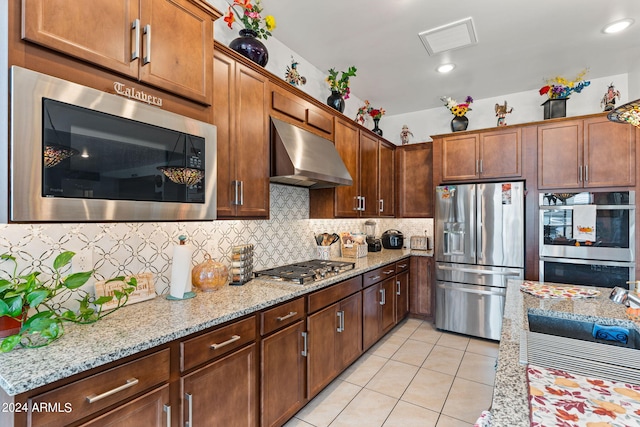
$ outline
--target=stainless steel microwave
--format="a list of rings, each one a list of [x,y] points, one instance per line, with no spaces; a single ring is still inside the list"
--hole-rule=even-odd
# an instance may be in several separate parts
[[[15,66],[11,68],[8,211],[8,220],[12,222],[67,222],[212,220],[216,218],[216,129],[213,125],[166,111],[161,108]]]

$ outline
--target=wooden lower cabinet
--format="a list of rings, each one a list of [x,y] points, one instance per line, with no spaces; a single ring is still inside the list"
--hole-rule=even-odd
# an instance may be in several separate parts
[[[317,394],[326,386],[345,368],[359,357],[362,353],[362,297],[359,292],[309,316],[307,320],[308,341],[309,349],[307,363],[308,398],[310,399]]]
[[[416,256],[412,256],[410,260],[409,307],[410,314],[427,319],[433,318],[434,314],[435,283],[434,276],[434,261],[432,257]]]
[[[396,277],[396,297],[395,318],[396,324],[403,319],[408,315],[409,311],[409,291],[410,273],[408,270],[397,274]]]
[[[363,290],[363,348],[366,349],[372,345],[395,325],[395,294],[396,290],[395,277],[390,277]]]
[[[306,402],[305,392],[306,364],[306,339],[305,322],[301,320],[262,339],[261,350],[261,426],[280,426],[295,414]]]
[[[218,426],[233,427],[258,426],[257,383],[257,347],[254,343],[187,375],[181,380],[182,400],[182,425],[195,426]]]
[[[119,407],[93,420],[81,425],[81,427],[171,427],[171,407],[167,404],[170,400],[169,385],[165,385],[157,390],[150,392]]]

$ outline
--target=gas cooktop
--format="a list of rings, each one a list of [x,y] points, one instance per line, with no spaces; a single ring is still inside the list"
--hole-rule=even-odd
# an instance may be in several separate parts
[[[355,263],[351,262],[320,260],[310,260],[259,271],[254,271],[255,277],[261,277],[271,280],[284,281],[302,285],[319,280],[338,275],[344,272],[355,268]]]

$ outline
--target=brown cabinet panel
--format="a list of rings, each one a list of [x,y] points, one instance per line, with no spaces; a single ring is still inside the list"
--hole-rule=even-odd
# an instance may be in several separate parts
[[[389,277],[389,278],[380,283],[380,303],[381,307],[380,328],[379,336],[382,336],[388,332],[396,323],[396,282],[395,277]]]
[[[126,401],[131,397],[169,380],[169,349],[164,349],[152,354],[122,365],[27,399],[30,408],[53,402],[61,402],[70,404],[73,410],[69,412],[33,412],[29,414],[29,425],[36,426],[42,425],[59,426],[67,425],[117,403]],[[112,390],[120,390],[109,394]]]
[[[266,310],[260,314],[261,328],[261,335],[265,335],[304,318],[305,316],[305,299],[301,297],[294,300],[289,301],[276,307]]]
[[[23,4],[23,20],[22,37],[27,40],[140,80],[151,85],[207,105],[212,103],[212,78],[213,22],[218,16],[208,3],[195,0],[135,0],[122,1],[94,0],[88,9],[83,0],[25,0]]]
[[[584,162],[586,166],[584,181],[585,187],[635,186],[636,182],[635,176],[636,150],[636,128],[628,125],[621,125],[611,122],[605,117],[584,120]]]
[[[184,377],[181,381],[181,388],[183,405],[182,410],[181,425],[189,424],[195,426],[225,426],[241,427],[258,425],[257,382],[258,357],[256,344],[252,344],[245,348],[239,350]],[[193,416],[189,420],[189,412]]]
[[[395,275],[395,269],[396,267],[394,263],[392,263],[379,268],[374,270],[369,271],[363,274],[363,287],[367,287],[375,283],[379,282],[388,278]]]
[[[432,318],[434,315],[434,304],[435,288],[434,273],[434,261],[432,257],[412,256],[410,262],[409,302],[409,310],[411,314],[424,318]]]
[[[358,215],[356,198],[359,194],[359,183],[358,178],[360,174],[359,139],[359,132],[356,125],[345,121],[341,119],[336,118],[335,123],[335,146],[353,180],[352,186],[342,186],[335,188],[335,217],[357,217]],[[312,198],[314,190],[309,192]]]
[[[256,317],[252,316],[244,320],[237,321],[229,325],[218,328],[210,332],[202,334],[188,340],[181,342],[181,371],[187,370],[228,353],[256,339]]]
[[[397,217],[408,218],[433,218],[433,147],[432,143],[421,143],[401,146],[397,148],[396,153],[397,212]]]
[[[269,213],[269,134],[267,108],[267,78],[238,62],[228,55],[215,50],[214,55],[215,76],[213,101],[215,114],[213,122],[217,127],[217,166],[217,214],[219,218],[267,218]]]
[[[379,338],[380,321],[379,296],[380,287],[376,284],[362,290],[363,320],[363,350],[365,350],[372,346]]]
[[[394,217],[396,213],[395,202],[395,148],[386,142],[380,141],[379,146],[378,182],[378,215],[385,217]]]
[[[480,176],[485,179],[514,177],[518,177],[522,176],[522,168],[521,161],[522,157],[521,138],[521,132],[520,128],[514,128],[512,129],[482,133],[480,135],[480,151],[479,155],[480,163]]]
[[[362,276],[360,275],[310,294],[308,297],[308,312],[312,313],[318,310],[336,302],[362,289]]]
[[[543,189],[577,188],[582,186],[581,171],[583,164],[583,145],[582,141],[583,123],[579,121],[564,121],[548,125],[538,126],[538,188]]]
[[[307,321],[307,325],[309,352],[307,360],[308,368],[307,385],[308,383],[308,394],[309,398],[316,395],[319,392],[335,378],[339,372],[339,365],[336,358],[340,357],[337,338],[337,330],[340,329],[341,322],[340,317],[342,314],[339,310],[339,304],[336,303],[308,317]]]
[[[261,426],[277,426],[281,425],[294,414],[306,403],[305,394],[305,381],[306,359],[303,354],[304,346],[304,322],[300,321],[263,339],[261,345]]]
[[[331,136],[333,133],[333,117],[329,114],[321,110],[316,108],[310,107],[307,111],[307,115],[306,119],[308,125],[325,133],[327,137]]]
[[[339,310],[342,311],[342,329],[338,334],[338,346],[340,352],[337,358],[339,369],[341,371],[357,359],[363,353],[362,340],[362,296],[360,292],[341,301],[339,305]]]
[[[396,307],[395,317],[396,324],[403,319],[408,315],[409,311],[409,286],[410,274],[409,270],[406,270],[396,275]],[[409,263],[407,261],[407,266]]]
[[[172,424],[168,418],[171,414],[169,404],[170,400],[169,385],[165,386],[139,397],[93,420],[81,425],[81,427],[168,427]]]
[[[303,124],[306,117],[306,110],[305,106],[302,102],[295,99],[291,95],[286,95],[275,90],[272,90],[272,109],[285,114],[291,118],[295,119]]]
[[[479,135],[475,134],[470,135],[446,137],[442,141],[442,177],[443,181],[463,180],[476,179],[478,176]]]
[[[378,200],[378,190],[377,186],[378,180],[378,140],[365,133],[360,132],[360,196],[364,197],[363,204],[364,208],[360,213],[361,216],[367,217],[378,216],[379,211]]]
[[[333,116],[307,100],[296,94],[294,88],[285,89],[274,83],[269,84],[271,96],[271,109],[270,114],[275,117],[289,122],[293,124],[325,138],[333,139]]]

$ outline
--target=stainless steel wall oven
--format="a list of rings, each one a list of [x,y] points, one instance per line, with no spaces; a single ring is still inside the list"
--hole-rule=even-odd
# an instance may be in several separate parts
[[[10,170],[8,212],[1,213],[0,217],[15,222],[152,221],[209,220],[216,218],[216,126],[163,110],[159,108],[15,66],[11,70]]]
[[[626,282],[635,280],[635,191],[619,191],[615,192],[545,193],[539,195],[540,263],[540,280],[563,283],[592,285],[605,287],[626,286]]]

